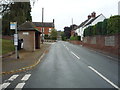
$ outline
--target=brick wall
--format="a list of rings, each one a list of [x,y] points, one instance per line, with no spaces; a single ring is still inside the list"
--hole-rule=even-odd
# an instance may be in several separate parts
[[[88,37],[90,36],[86,37],[84,37],[83,40],[83,42],[79,41],[70,41],[71,43],[79,45],[82,44],[83,46],[92,48],[97,49],[101,51],[107,52],[114,55],[120,55],[120,34],[115,34],[117,35],[114,35],[100,36]]]
[[[44,27],[44,34],[48,35],[50,32],[49,33],[49,28],[54,29],[50,27]],[[42,31],[42,27],[36,27],[39,31],[40,30],[41,33]]]
[[[86,37],[82,40],[85,40],[83,44],[85,46],[97,49],[107,52],[112,53],[110,54],[120,55],[120,49],[119,51],[120,45],[119,47],[120,43],[120,38],[119,40],[120,34],[118,35],[117,33],[116,35],[113,35],[109,36],[111,35],[104,36],[100,36],[90,37]],[[92,41],[96,42],[97,43],[92,43],[90,42],[94,42]],[[93,38],[96,38],[96,41],[95,39],[93,40]],[[85,39],[87,39],[87,43],[86,40]]]
[[[35,32],[33,31],[19,31],[18,34],[19,34],[19,38],[22,39],[23,39],[23,49],[27,50],[28,51],[35,51]],[[28,35],[22,34],[24,33],[26,33],[24,32],[29,33]]]

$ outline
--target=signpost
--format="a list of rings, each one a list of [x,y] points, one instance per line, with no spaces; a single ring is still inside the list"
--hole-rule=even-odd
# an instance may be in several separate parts
[[[16,59],[20,58],[19,57],[17,48],[18,46],[18,39],[17,26],[17,22],[10,22],[10,29],[15,29],[14,39],[15,51],[16,55]]]

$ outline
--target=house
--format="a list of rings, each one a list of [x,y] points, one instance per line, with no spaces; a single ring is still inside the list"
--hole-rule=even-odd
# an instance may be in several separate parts
[[[98,23],[99,22],[105,21],[103,20],[107,18],[102,14],[101,14],[97,16],[96,17],[96,13],[94,12],[92,13],[90,14],[92,15],[88,15],[88,19],[81,23],[78,27],[76,31],[76,34],[77,32],[78,36],[81,36],[81,40],[82,42],[84,35],[83,37],[84,31],[87,27],[92,26]]]
[[[42,22],[33,22],[33,23],[40,32],[42,32],[42,27],[43,29],[43,35],[48,35],[49,37],[51,30],[55,28],[54,21],[54,20],[53,18],[53,22],[43,22],[43,25]]]

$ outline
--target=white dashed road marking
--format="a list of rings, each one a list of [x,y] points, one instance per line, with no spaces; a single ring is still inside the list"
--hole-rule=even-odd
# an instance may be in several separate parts
[[[24,88],[22,87],[26,84],[24,83],[20,83],[14,88],[19,89]]]
[[[21,79],[22,83],[18,83],[14,90],[20,89],[21,90],[22,87],[23,89],[23,87],[25,84],[26,83],[22,81],[27,81],[31,75],[32,74],[25,74],[27,75],[23,75],[25,76]],[[11,84],[13,83],[5,82],[7,83],[4,83],[0,85],[0,90],[3,88],[4,90],[6,88]],[[13,75],[6,81],[13,81],[20,75]]]
[[[67,50],[70,50],[68,49],[70,48],[66,47]]]
[[[20,75],[14,75],[12,76],[7,80],[12,81],[18,77]]]
[[[106,81],[114,87],[118,89],[120,88],[108,79],[105,77],[100,73],[92,67],[90,66],[87,67],[89,68],[97,74]]]
[[[11,84],[9,83],[4,83],[0,86],[0,90],[3,88],[5,89],[6,88]]]
[[[80,59],[76,54],[71,51],[72,54],[78,59]]]
[[[31,75],[32,74],[27,74],[20,80],[24,81],[28,80]]]

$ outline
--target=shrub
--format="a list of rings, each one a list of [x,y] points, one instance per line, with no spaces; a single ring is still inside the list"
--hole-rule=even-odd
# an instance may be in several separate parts
[[[84,36],[92,36],[93,34],[93,26],[91,26],[87,27],[84,31]]]
[[[110,17],[110,19],[108,19],[108,23],[107,27],[108,31],[107,34],[113,34],[120,33],[120,15],[118,15]]]
[[[108,19],[106,19],[102,22],[98,22],[96,25],[87,27],[84,31],[84,36],[88,36],[99,35],[108,35],[106,34],[110,35],[113,34],[120,33],[120,15],[116,15],[118,16],[113,16]]]
[[[102,35],[107,35],[107,25],[108,19],[105,19],[102,24]]]
[[[71,35],[70,40],[80,40],[80,36],[72,36]]]

